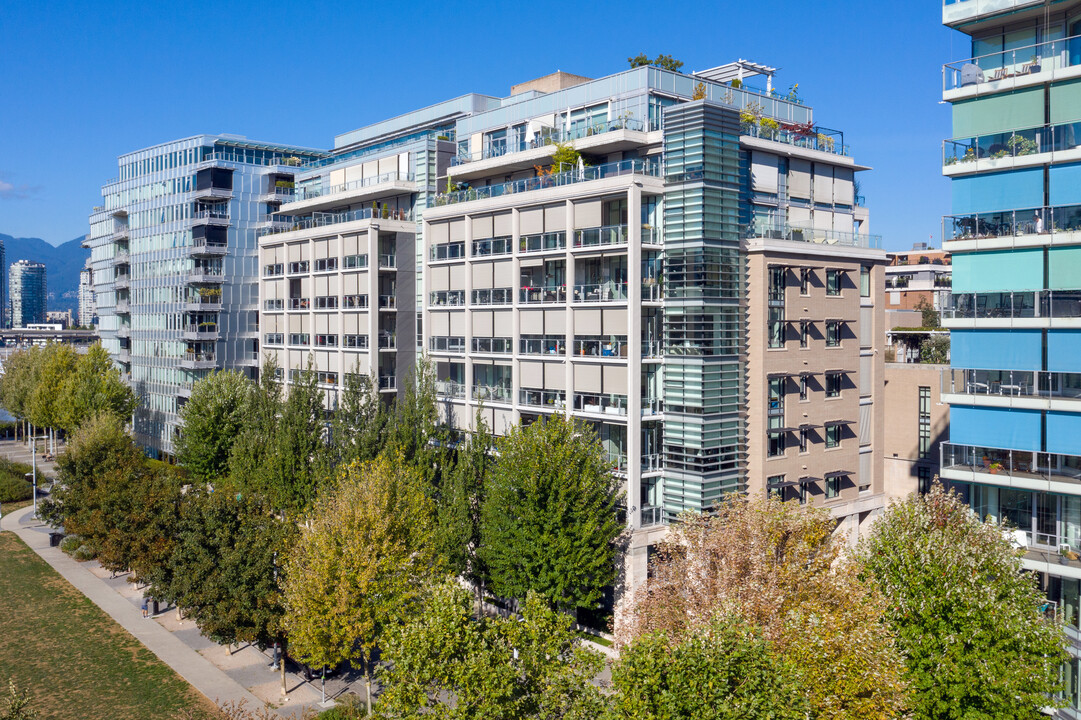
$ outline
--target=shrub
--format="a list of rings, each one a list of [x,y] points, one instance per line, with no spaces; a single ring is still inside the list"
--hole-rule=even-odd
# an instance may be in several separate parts
[[[83,538],[77,535],[67,535],[61,540],[60,547],[61,551],[66,554],[71,555],[83,545]]]
[[[95,559],[97,555],[96,551],[90,546],[86,544],[82,544],[71,555],[76,561],[86,561]]]
[[[0,503],[16,502],[31,499],[33,494],[33,490],[32,485],[20,477],[4,473],[0,473]]]
[[[337,705],[322,712],[317,717],[318,720],[358,720],[367,716],[363,701],[356,694],[348,693],[339,698]]]

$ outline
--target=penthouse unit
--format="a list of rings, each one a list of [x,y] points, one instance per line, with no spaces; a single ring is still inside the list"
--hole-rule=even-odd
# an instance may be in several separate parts
[[[1027,550],[1023,565],[1037,574],[1073,640],[1073,659],[1064,669],[1068,706],[1060,714],[1073,719],[1081,714],[1077,655],[1081,644],[1081,562],[1076,551],[1081,543],[1081,211],[1081,3],[968,0],[944,4],[944,22],[970,37],[972,58],[944,66],[943,99],[952,105],[954,138],[944,143],[944,174],[952,179],[953,214],[945,219],[944,246],[953,257],[953,304],[945,311],[945,323],[951,332],[951,367],[943,376],[942,399],[950,404],[950,441],[942,445],[942,476],[965,491],[975,511],[1015,523],[1018,543]]]
[[[304,162],[326,157],[326,153],[289,146],[252,142],[236,136],[203,135],[177,140],[119,157],[120,176],[102,186],[103,202],[90,216],[91,273],[102,341],[142,401],[135,418],[135,437],[154,455],[171,455],[178,419],[177,413],[197,380],[213,370],[243,368],[254,377],[259,363],[257,232],[272,225],[283,191],[292,185],[294,171]]]

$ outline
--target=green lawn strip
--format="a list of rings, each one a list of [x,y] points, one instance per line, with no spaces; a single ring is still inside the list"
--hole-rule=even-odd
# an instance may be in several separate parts
[[[96,718],[172,718],[185,709],[194,717],[207,717],[214,706],[50,567],[11,532],[0,533],[0,684],[6,688],[9,677],[33,696],[32,705],[44,720]]]

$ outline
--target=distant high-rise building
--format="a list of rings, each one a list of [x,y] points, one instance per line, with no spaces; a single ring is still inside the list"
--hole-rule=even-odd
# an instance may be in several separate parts
[[[96,306],[93,285],[93,269],[89,257],[80,273],[78,296],[78,324],[83,327],[89,327],[96,324]]]
[[[43,323],[46,319],[47,286],[46,279],[46,269],[43,264],[25,260],[21,260],[10,265],[8,275],[11,300],[11,327],[25,327],[31,323]]]

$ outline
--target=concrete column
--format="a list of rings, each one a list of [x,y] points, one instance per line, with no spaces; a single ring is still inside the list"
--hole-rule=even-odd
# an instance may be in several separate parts
[[[347,362],[344,346],[344,322],[342,304],[342,297],[344,289],[344,285],[342,273],[344,265],[344,238],[340,233],[337,237],[337,270],[334,276],[336,287],[336,293],[338,305],[337,310],[333,315],[335,326],[332,330],[338,337],[337,363],[338,367],[338,389],[332,406],[337,408],[341,390],[344,386],[346,374],[352,371],[353,367]]]
[[[378,333],[379,329],[379,290],[378,225],[374,221],[369,224],[367,239],[368,269],[368,284],[369,354],[371,366],[371,373],[378,386],[379,380],[380,356],[378,345],[379,341]]]
[[[641,215],[642,189],[640,183],[632,182],[627,195],[628,268],[627,276],[628,288],[628,370],[627,477],[626,500],[628,513],[626,517],[631,528],[639,528],[641,521],[641,451],[642,405],[641,398],[642,350],[641,346],[642,324],[642,282]]]
[[[471,302],[472,289],[472,251],[473,221],[472,217],[467,215],[464,219],[464,253],[465,257],[464,276],[465,287],[464,292],[465,314],[465,365],[464,372],[465,400],[468,411],[468,417],[463,420],[471,429],[475,411],[475,402],[472,395],[473,385],[472,330]]]
[[[575,261],[571,250],[573,246],[575,221],[575,207],[573,201],[566,200],[566,236],[565,267],[567,288],[565,294],[566,310],[565,363],[565,409],[568,413],[573,406],[573,385],[574,379],[573,364],[570,360],[573,356],[574,322],[574,315],[572,306],[575,277]]]
[[[521,331],[520,314],[520,280],[521,276],[520,267],[519,241],[520,237],[520,212],[519,208],[514,208],[511,215],[512,229],[512,251],[513,255],[512,264],[513,271],[512,286],[512,359],[512,422],[516,424],[520,421],[521,413],[519,406],[519,402],[521,383],[519,367],[519,356]]]
[[[428,308],[430,301],[431,286],[430,273],[427,268],[430,257],[431,238],[430,225],[429,221],[422,221],[422,241],[420,251],[422,267],[423,266],[419,308],[422,315],[422,351],[426,353],[429,351],[431,334]]]

